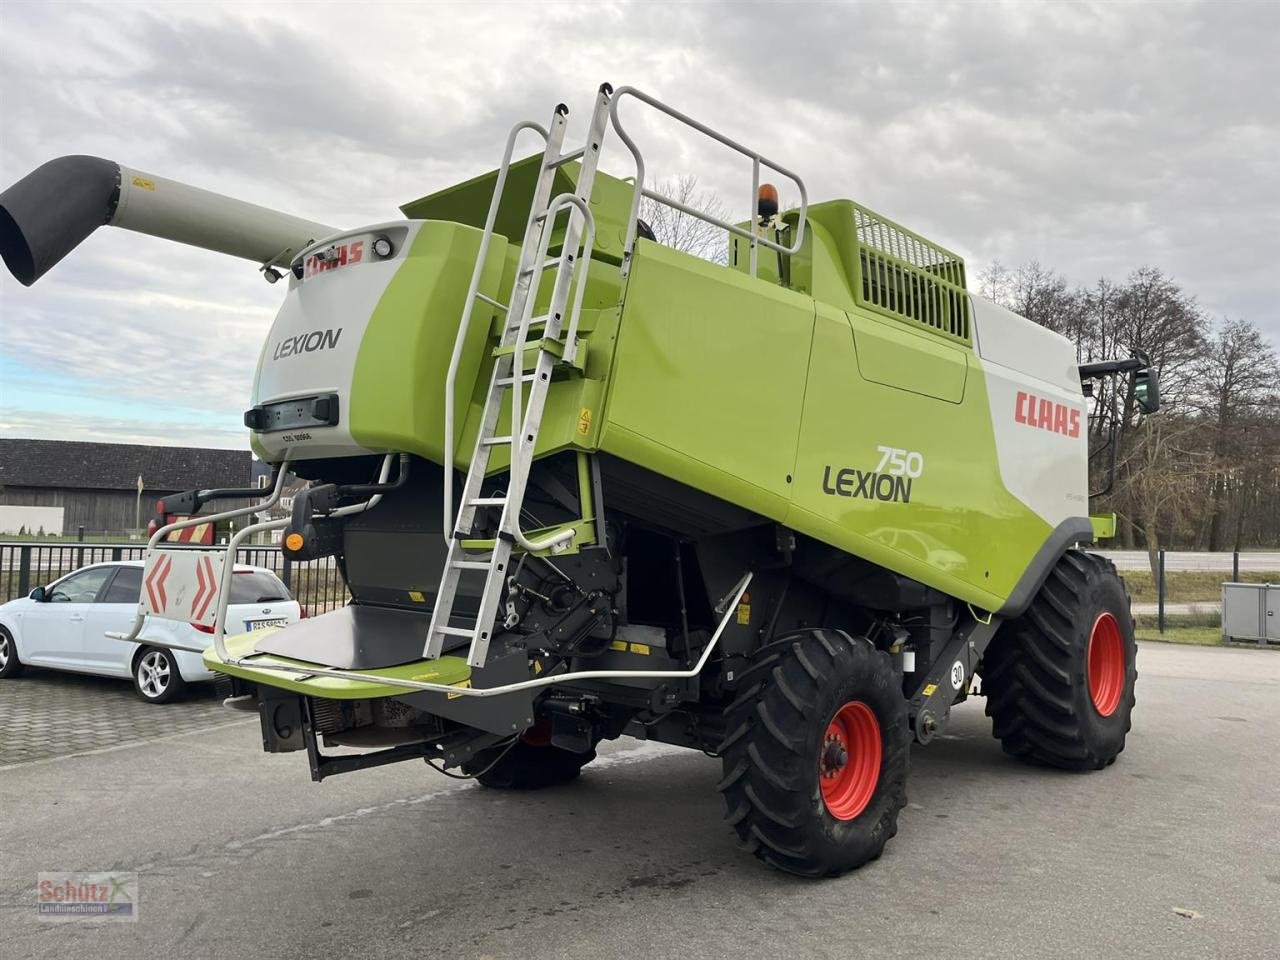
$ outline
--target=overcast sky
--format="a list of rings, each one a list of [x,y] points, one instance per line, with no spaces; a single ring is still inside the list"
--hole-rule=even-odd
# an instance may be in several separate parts
[[[593,93],[601,81],[638,86],[802,173],[813,199],[855,198],[967,257],[971,276],[994,258],[1013,265],[1035,258],[1082,284],[1154,263],[1175,277],[1211,315],[1251,318],[1280,344],[1280,57],[1280,3],[912,4],[479,3],[449,4],[59,4],[0,1],[0,187],[60,154],[86,153],[343,227],[397,217],[398,204],[496,166],[509,125],[520,119],[546,120],[558,100],[572,107],[570,137],[580,136]],[[0,277],[0,435],[244,447],[242,419],[259,350],[281,296],[246,262],[104,228],[31,289]],[[694,172],[738,213],[746,210],[751,171],[719,151],[694,147],[663,124],[644,125],[636,118],[657,176]],[[618,172],[627,173],[616,137],[605,148]]]

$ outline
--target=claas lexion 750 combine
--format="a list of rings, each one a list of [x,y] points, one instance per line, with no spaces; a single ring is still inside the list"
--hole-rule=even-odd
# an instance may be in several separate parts
[[[1157,405],[1158,384],[1142,357],[1080,368],[1071,342],[969,292],[961,258],[848,199],[809,204],[803,181],[789,170],[635,89],[600,87],[582,146],[564,148],[568,108],[513,128],[498,170],[404,205],[404,219],[345,230],[292,217],[90,157],[67,157],[44,165],[0,196],[0,244],[12,273],[29,285],[103,222],[250,259],[288,290],[260,357],[246,422],[254,451],[277,469],[270,495],[249,509],[199,513],[210,501],[250,491],[193,491],[180,507],[186,518],[152,536],[137,624],[127,639],[146,638],[146,617],[186,619],[213,631],[205,662],[225,677],[228,704],[259,712],[267,752],[307,751],[313,778],[415,758],[499,788],[533,788],[575,779],[601,740],[629,736],[696,748],[721,758],[727,818],[745,846],[774,867],[804,875],[837,875],[880,855],[904,804],[910,740],[932,741],[980,674],[995,734],[1015,757],[1069,769],[1104,768],[1122,751],[1134,702],[1135,646],[1127,593],[1111,564],[1085,551],[1105,522],[1088,514],[1087,386],[1096,378],[1122,375],[1148,412]],[[618,115],[621,102],[659,112],[740,155],[753,171],[751,220],[728,224],[728,264],[711,263],[660,244],[638,215],[643,197],[702,217],[647,185],[643,155]],[[351,591],[350,605],[292,625],[238,634],[224,616],[236,545],[262,530],[280,530],[286,557],[336,563]],[[310,480],[286,519],[244,524],[225,547],[199,549],[166,538],[185,525],[251,516],[277,501],[288,472]],[[634,180],[596,171],[610,134],[631,157]],[[763,171],[799,196],[797,208],[781,212]],[[516,141],[526,133],[545,140],[544,152],[513,162]]]

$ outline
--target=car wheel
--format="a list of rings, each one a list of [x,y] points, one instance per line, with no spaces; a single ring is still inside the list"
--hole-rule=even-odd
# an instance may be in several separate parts
[[[15,677],[22,672],[23,666],[18,657],[14,640],[9,631],[5,627],[0,627],[0,679]]]
[[[135,689],[140,698],[150,703],[162,704],[172,701],[185,689],[186,683],[181,676],[172,653],[169,649],[154,647],[144,647],[134,663],[133,678]]]

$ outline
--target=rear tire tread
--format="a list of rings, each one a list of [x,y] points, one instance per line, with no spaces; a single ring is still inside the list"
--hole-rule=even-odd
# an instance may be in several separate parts
[[[1020,618],[1007,623],[986,653],[981,670],[987,702],[986,711],[1006,753],[1032,763],[1072,770],[1100,769],[1112,763],[1124,747],[1124,739],[1131,728],[1131,713],[1135,701],[1134,628],[1127,589],[1109,559],[1072,549],[1060,558],[1038,595]],[[1117,618],[1129,652],[1125,689],[1117,712],[1108,718],[1086,715],[1091,706],[1087,689],[1085,658],[1090,631],[1100,609],[1109,609]]]

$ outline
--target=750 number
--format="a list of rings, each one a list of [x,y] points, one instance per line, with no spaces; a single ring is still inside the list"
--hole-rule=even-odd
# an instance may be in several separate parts
[[[923,453],[880,445],[876,448],[883,455],[875,472],[895,476],[905,476],[912,479],[917,478],[922,474],[924,467]]]

